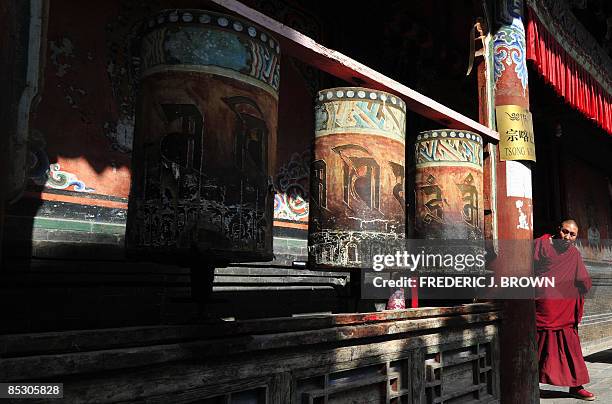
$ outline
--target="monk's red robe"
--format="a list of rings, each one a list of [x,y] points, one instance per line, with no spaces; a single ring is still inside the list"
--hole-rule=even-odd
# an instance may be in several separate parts
[[[545,235],[535,240],[534,259],[535,266],[534,271],[537,276],[555,277],[556,287],[552,290],[541,292],[536,300],[536,315],[537,337],[539,360],[539,379],[541,383],[563,386],[579,386],[589,382],[589,377],[582,353],[577,328],[583,314],[584,295],[591,287],[591,281],[579,251],[574,246],[570,246],[565,252],[560,253],[554,248],[550,235]]]

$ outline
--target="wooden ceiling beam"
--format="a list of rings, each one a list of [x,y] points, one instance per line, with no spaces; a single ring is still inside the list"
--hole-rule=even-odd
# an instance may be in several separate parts
[[[285,25],[235,0],[209,0],[225,9],[248,19],[275,35],[280,44],[282,52],[354,85],[386,91],[397,95],[405,101],[408,109],[449,128],[469,130],[481,134],[485,141],[498,142],[499,134],[485,126],[390,78],[360,63],[341,53],[323,46],[312,39]]]

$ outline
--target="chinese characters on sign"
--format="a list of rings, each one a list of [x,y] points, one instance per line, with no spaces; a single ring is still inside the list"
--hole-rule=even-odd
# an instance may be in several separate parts
[[[527,160],[536,161],[532,117],[531,113],[522,107],[515,105],[496,106],[496,114],[497,128],[500,135],[499,147],[501,160]]]

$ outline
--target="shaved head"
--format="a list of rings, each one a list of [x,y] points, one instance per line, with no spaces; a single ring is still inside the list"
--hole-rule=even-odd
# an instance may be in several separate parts
[[[570,246],[574,244],[577,238],[578,232],[578,227],[576,221],[572,219],[564,219],[559,227],[558,234],[554,236],[556,242],[554,243],[556,247],[559,251],[566,251]]]
[[[561,226],[566,225],[572,225],[578,228],[577,222],[575,220],[571,219],[567,219],[561,222]]]

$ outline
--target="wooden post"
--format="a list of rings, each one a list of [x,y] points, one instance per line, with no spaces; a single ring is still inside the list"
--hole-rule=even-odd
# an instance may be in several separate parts
[[[196,257],[193,257],[190,263],[190,278],[191,294],[192,300],[196,303],[198,311],[198,316],[200,320],[214,319],[215,317],[214,313],[211,313],[210,306],[212,297],[215,272],[215,268],[214,264],[207,262],[203,262]]]
[[[500,148],[498,145],[495,155],[495,182],[494,187],[496,199],[494,210],[499,248],[498,255],[492,266],[497,276],[532,276],[532,250],[530,241],[533,237],[532,200],[531,192],[516,193],[506,185],[520,183],[523,190],[531,189],[531,167],[529,162],[515,161],[501,161],[500,156]],[[538,370],[534,300],[506,300],[504,304],[504,318],[500,341],[501,403],[539,403]],[[495,96],[495,106],[506,105],[515,105],[529,110],[529,96],[525,48],[525,32],[523,22],[523,0],[496,0],[496,27],[493,31],[494,36],[493,45]]]

